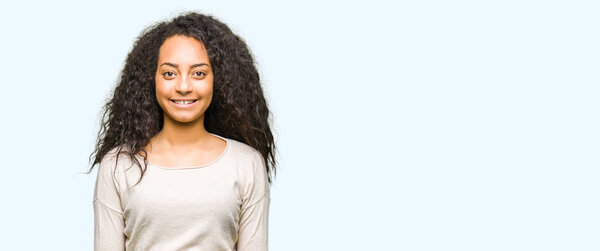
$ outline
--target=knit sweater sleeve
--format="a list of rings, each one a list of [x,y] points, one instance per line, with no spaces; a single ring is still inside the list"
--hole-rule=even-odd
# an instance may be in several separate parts
[[[124,234],[124,229],[125,225],[123,215],[123,210],[121,204],[119,188],[116,173],[118,172],[114,156],[109,153],[103,159],[100,163],[98,169],[98,173],[95,186],[93,202],[94,214],[94,251],[114,251],[125,250],[125,243],[126,237]]]
[[[264,160],[258,151],[253,151],[252,157],[250,162],[252,167],[251,171],[248,175],[245,189],[243,197],[239,228],[239,236],[237,246],[238,251],[268,251],[268,221],[270,198],[270,189]]]

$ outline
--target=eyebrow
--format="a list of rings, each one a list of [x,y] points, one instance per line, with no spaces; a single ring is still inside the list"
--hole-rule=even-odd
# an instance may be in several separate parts
[[[211,66],[206,63],[200,63],[192,65],[191,64],[190,68],[193,68],[201,66],[209,66],[209,67]],[[161,66],[166,65],[178,68],[179,65],[167,62],[164,63],[159,66]]]

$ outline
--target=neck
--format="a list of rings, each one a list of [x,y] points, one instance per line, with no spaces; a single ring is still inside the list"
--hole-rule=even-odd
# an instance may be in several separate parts
[[[207,143],[211,136],[204,126],[204,116],[193,122],[184,123],[173,120],[166,115],[164,118],[164,124],[162,129],[156,136],[156,141],[170,147],[187,147],[192,145]]]

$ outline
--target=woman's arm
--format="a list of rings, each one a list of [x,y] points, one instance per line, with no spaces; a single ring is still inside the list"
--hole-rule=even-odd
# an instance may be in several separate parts
[[[98,174],[95,187],[93,203],[94,213],[94,251],[120,251],[125,250],[124,222],[117,180],[115,176],[116,163],[114,158],[108,156],[108,153],[100,163],[98,169]]]
[[[270,188],[265,167],[265,162],[260,154],[257,150],[253,155],[252,161],[252,172],[249,176],[242,205],[239,228],[239,232],[237,246],[238,251],[268,251],[268,223],[270,199]]]

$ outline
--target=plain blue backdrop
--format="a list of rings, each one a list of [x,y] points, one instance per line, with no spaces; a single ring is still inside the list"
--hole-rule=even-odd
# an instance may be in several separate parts
[[[271,189],[270,250],[458,250],[600,250],[600,193],[599,44],[600,6],[594,1],[310,1],[284,3],[279,1],[224,2],[220,1],[108,1],[93,3],[51,1],[3,3],[0,12],[1,122],[0,139],[3,172],[0,176],[2,250],[92,250],[93,240],[93,215],[92,200],[96,170],[87,176],[88,161],[97,133],[101,108],[113,87],[132,43],[145,27],[191,9],[217,16],[245,40],[254,53],[274,119],[274,129],[278,148],[279,172]]]

